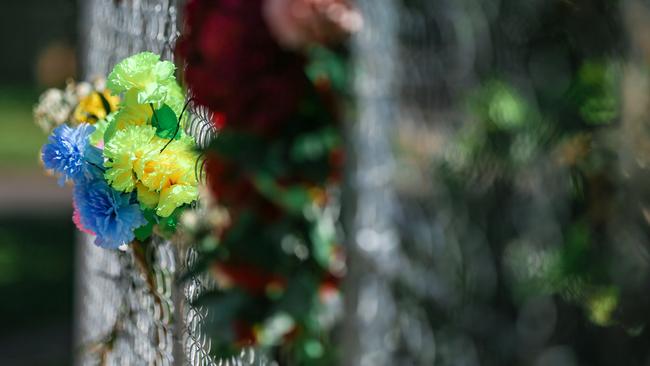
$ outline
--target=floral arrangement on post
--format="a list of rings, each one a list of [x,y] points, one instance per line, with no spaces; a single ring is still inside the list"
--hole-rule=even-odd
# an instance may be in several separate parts
[[[48,142],[42,149],[41,156],[45,169],[59,177],[59,184],[73,183],[73,219],[79,230],[96,236],[95,245],[112,249],[134,242],[147,240],[154,232],[163,236],[173,233],[181,210],[196,200],[198,196],[197,166],[199,158],[194,142],[183,130],[185,95],[175,79],[175,66],[152,53],[144,52],[128,58],[117,64],[105,82],[99,79],[93,83],[69,84],[65,91],[53,89],[45,92],[35,110],[36,122],[47,131],[51,130]]]
[[[205,325],[217,357],[225,357],[249,346],[267,350],[281,364],[331,365],[337,354],[330,340],[331,331],[341,307],[339,283],[346,269],[338,225],[338,191],[343,153],[340,126],[340,103],[347,90],[346,49],[339,44],[343,37],[361,25],[361,17],[347,0],[270,0],[228,1],[192,0],[188,2],[185,13],[185,28],[177,46],[178,55],[185,63],[185,79],[195,101],[213,111],[212,121],[220,132],[205,152],[205,172],[213,203],[203,223],[190,213],[184,221],[200,256],[189,275],[208,270],[219,285],[215,290],[205,293],[196,301],[208,307],[212,317]]]

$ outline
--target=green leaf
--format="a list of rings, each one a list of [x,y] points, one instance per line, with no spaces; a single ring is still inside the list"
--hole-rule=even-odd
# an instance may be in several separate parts
[[[90,135],[89,140],[92,145],[97,146],[99,145],[99,143],[104,141],[105,132],[109,125],[109,121],[108,116],[107,118],[99,121],[95,123],[95,131]]]
[[[486,82],[470,99],[470,106],[474,115],[485,121],[489,121],[489,127],[502,131],[514,132],[524,127],[532,121],[529,109],[525,100],[515,88],[505,82],[498,80],[491,80]]]
[[[106,119],[108,123],[108,125],[105,130],[103,140],[104,138],[104,143],[107,144],[115,134],[117,131],[117,121],[114,117],[114,115],[109,115]]]
[[[340,143],[339,133],[334,129],[330,125],[315,132],[303,134],[297,137],[291,151],[291,159],[297,162],[304,162],[313,161],[328,156],[328,153]]]
[[[179,217],[182,211],[182,210],[179,206],[169,217],[160,218],[159,227],[162,233],[171,235],[171,234],[175,233]]]
[[[318,358],[322,357],[325,351],[324,350],[323,346],[319,340],[315,339],[310,339],[305,342],[305,344],[304,349],[307,356],[311,358]]]
[[[148,239],[151,235],[155,224],[157,220],[155,216],[154,211],[149,209],[143,211],[145,219],[148,220],[146,224],[134,230],[134,233],[137,240],[142,241]]]
[[[562,272],[565,276],[576,275],[586,275],[590,270],[594,262],[590,252],[592,237],[591,233],[587,224],[581,221],[572,224],[565,235],[565,242],[561,254],[561,268]]]
[[[587,124],[594,125],[602,125],[612,123],[620,114],[621,103],[618,88],[621,76],[620,66],[613,62],[592,60],[584,63],[581,67],[569,93],[570,100],[574,103],[578,110],[579,114]]]
[[[331,259],[331,254],[334,249],[334,244],[336,240],[336,229],[334,221],[329,216],[322,216],[317,218],[312,226],[311,225],[310,237],[312,244],[312,253],[317,262],[324,268],[329,268]]]
[[[169,139],[173,137],[176,139],[180,138],[180,134],[176,133],[178,125],[178,120],[176,115],[172,109],[167,105],[163,103],[163,106],[156,111],[152,117],[152,124],[156,129],[156,135],[162,138]]]
[[[310,61],[305,70],[308,77],[313,81],[324,78],[328,79],[335,90],[342,91],[346,91],[348,83],[348,74],[344,57],[325,47],[321,46],[313,46],[308,51]]]
[[[134,230],[134,232],[136,239],[140,241],[144,241],[150,237],[152,233],[153,229],[153,224],[149,222],[148,223]]]
[[[257,189],[270,200],[281,206],[288,211],[297,214],[301,214],[305,205],[309,202],[310,198],[308,191],[303,186],[282,187],[277,184],[271,175],[262,173],[258,173],[255,177],[255,181],[254,182]]]

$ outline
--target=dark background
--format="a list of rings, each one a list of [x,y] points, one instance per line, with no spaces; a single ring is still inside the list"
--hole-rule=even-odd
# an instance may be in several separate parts
[[[48,177],[42,172],[38,158],[40,147],[47,137],[33,122],[31,113],[40,93],[48,87],[64,87],[66,78],[76,75],[75,46],[77,35],[77,17],[76,0],[23,0],[18,1],[3,1],[0,16],[0,44],[4,45],[0,62],[0,114],[4,133],[0,133],[0,237],[0,365],[71,365],[72,359],[74,260],[74,234],[71,216],[70,189],[58,187],[54,178]]]

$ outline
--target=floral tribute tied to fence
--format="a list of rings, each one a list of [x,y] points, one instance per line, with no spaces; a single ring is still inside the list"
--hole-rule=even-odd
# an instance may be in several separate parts
[[[213,341],[214,350],[221,355],[236,353],[244,346],[255,347],[282,365],[332,365],[337,356],[330,332],[343,308],[338,284],[346,269],[338,226],[339,188],[343,156],[340,119],[347,83],[347,52],[340,42],[361,25],[360,14],[346,1],[188,1],[185,13],[185,28],[177,44],[177,52],[184,65],[184,76],[195,102],[212,111],[219,134],[204,151],[206,182],[213,201],[205,203],[209,212],[204,222],[194,219],[186,232],[197,245],[199,259],[189,273],[208,270],[217,281],[216,288],[203,294],[196,301],[212,310],[205,324]],[[291,18],[290,7],[302,7],[301,18]]]
[[[194,142],[180,129],[184,115],[184,95],[174,76],[175,67],[171,62],[161,61],[156,54],[145,52],[128,58],[116,65],[107,80],[106,89],[89,91],[86,95],[79,96],[72,118],[54,128],[41,154],[44,167],[59,177],[59,183],[71,182],[74,187],[73,199],[74,221],[78,229],[95,236],[95,245],[113,250],[125,244],[140,245],[154,233],[165,236],[174,232],[180,211],[198,198],[197,164],[200,158],[194,150]]]
[[[177,259],[164,255],[173,253],[166,241],[174,235],[178,218],[198,197],[198,171],[195,167],[201,162],[193,139],[187,135],[182,127],[189,122],[185,94],[175,80],[175,65],[150,52],[142,52],[119,62],[106,79],[98,77],[91,82],[69,82],[65,90],[50,89],[44,93],[34,111],[36,123],[51,134],[41,152],[44,169],[58,177],[61,185],[67,182],[73,185],[73,220],[79,230],[94,237],[94,243],[103,249],[120,249],[117,263],[112,264],[108,259],[100,260],[101,252],[94,253],[94,265],[85,269],[102,275],[103,281],[112,281],[120,297],[113,300],[110,291],[103,294],[102,307],[92,318],[81,318],[83,330],[96,321],[103,321],[96,331],[81,333],[80,360],[84,364],[99,360],[104,364],[139,363],[170,364],[172,360],[174,306],[171,295],[171,276],[164,270],[173,269]],[[99,282],[88,279],[88,288],[105,288]],[[84,301],[92,301],[93,297],[84,297]],[[93,309],[81,308],[85,313]]]
[[[202,335],[184,334],[199,346],[190,345],[184,350],[189,364],[211,364],[231,360],[288,365],[331,365],[338,356],[330,336],[343,309],[339,283],[346,270],[339,226],[340,181],[343,157],[340,122],[348,83],[347,50],[341,41],[362,25],[360,14],[346,1],[191,1],[186,5],[184,30],[176,47],[188,93],[176,82],[176,65],[151,52],[137,53],[118,61],[106,78],[96,78],[91,82],[69,83],[65,90],[52,89],[44,93],[34,111],[37,124],[50,135],[41,152],[43,167],[63,184],[73,185],[73,221],[79,230],[94,237],[95,246],[129,253],[153,290],[157,285],[156,275],[147,258],[160,240],[171,240],[190,266],[177,279],[178,287],[184,288],[190,326],[200,328]],[[120,326],[119,315],[113,332],[94,348],[111,350]],[[164,325],[163,339],[181,342],[171,325]],[[154,364],[171,362],[173,356],[160,348]],[[168,321],[182,310],[168,303]],[[187,283],[200,279],[201,291],[188,290]],[[293,17],[288,7],[301,7],[300,17]],[[156,295],[152,300],[162,303],[171,301]]]

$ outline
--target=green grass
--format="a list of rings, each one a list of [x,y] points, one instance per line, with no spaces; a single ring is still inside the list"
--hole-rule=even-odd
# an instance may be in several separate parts
[[[0,120],[2,124],[2,133],[0,133],[0,168],[7,168],[23,170],[35,170],[40,169],[38,155],[41,147],[46,141],[47,137],[34,122],[32,116],[32,109],[38,98],[38,92],[33,88],[21,86],[1,86],[0,91]]]

